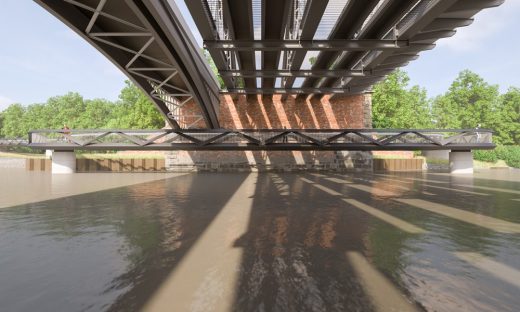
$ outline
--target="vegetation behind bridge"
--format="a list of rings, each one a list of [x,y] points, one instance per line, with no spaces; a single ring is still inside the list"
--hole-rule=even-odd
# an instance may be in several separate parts
[[[373,128],[473,128],[480,127],[495,130],[494,141],[501,145],[520,145],[520,88],[511,88],[501,95],[498,85],[491,85],[476,74],[468,70],[461,72],[445,93],[434,98],[429,98],[425,89],[418,86],[409,86],[409,78],[405,71],[398,70],[374,87],[373,100]],[[30,129],[59,129],[65,125],[74,129],[100,129],[104,128],[137,129],[155,129],[164,127],[164,119],[146,95],[128,81],[119,96],[119,100],[114,102],[103,99],[84,99],[80,94],[72,92],[51,98],[46,102],[24,106],[20,104],[12,104],[0,114],[0,137],[25,137]],[[520,161],[520,149],[516,147],[506,147],[491,151],[474,153],[478,160],[509,159],[508,163],[518,165]]]

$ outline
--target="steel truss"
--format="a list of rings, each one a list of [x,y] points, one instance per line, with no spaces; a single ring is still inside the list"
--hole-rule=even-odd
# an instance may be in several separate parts
[[[176,58],[180,53],[174,49],[190,49],[189,42],[183,42],[181,47],[173,47],[173,51],[169,50],[169,43],[158,30],[162,25],[157,26],[150,23],[147,14],[151,14],[153,23],[160,20],[156,15],[163,14],[162,19],[171,18],[174,24],[178,23],[184,28],[174,9],[165,9],[156,1],[120,1],[116,2],[105,0],[92,1],[78,0],[35,0],[40,4],[80,34],[110,59],[139,86],[143,88],[153,100],[173,128],[189,128],[204,119],[209,127],[218,127],[217,113],[213,111],[218,101],[218,88],[210,72],[204,73],[198,68],[197,74],[204,76],[203,83],[194,85],[189,78],[195,74],[179,66],[180,59]],[[190,101],[194,101],[199,104],[202,113],[181,114],[181,108]],[[175,38],[181,42],[186,38]],[[191,58],[195,53],[189,52]]]
[[[200,129],[183,130],[69,130],[65,133],[61,130],[36,130],[29,133],[28,147],[42,149],[67,150],[233,150],[237,151],[250,150],[330,150],[458,150],[491,149],[496,146],[492,143],[492,131],[484,129],[450,130],[380,129],[252,129],[235,130],[217,129],[212,130]]]

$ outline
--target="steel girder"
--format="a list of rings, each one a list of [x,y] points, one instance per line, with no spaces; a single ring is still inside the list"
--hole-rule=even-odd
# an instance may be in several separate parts
[[[28,147],[42,149],[67,150],[210,150],[242,151],[247,150],[327,150],[331,151],[344,150],[457,150],[490,149],[496,147],[492,142],[492,131],[484,129],[450,130],[386,129],[248,129],[237,130],[216,129],[179,129],[175,130],[72,130],[65,132],[61,130],[36,130],[29,133]]]
[[[222,94],[342,94],[346,95],[351,94],[358,94],[362,92],[366,89],[364,86],[354,86],[356,87],[336,88],[314,88],[312,87],[298,88],[239,88],[229,89],[225,91],[221,91]],[[380,79],[382,77],[377,77]]]
[[[281,89],[308,91],[319,89],[328,90],[363,86],[365,92],[380,79],[365,79],[365,75],[355,76],[347,76],[328,74],[321,76],[309,74],[300,76],[287,74],[280,75],[282,81],[273,88],[274,72],[279,71],[284,73],[308,70],[302,67],[307,51],[320,51],[310,70],[316,73],[326,71],[357,71],[392,70],[407,64],[418,57],[418,53],[434,48],[436,40],[455,35],[455,28],[471,25],[473,16],[483,9],[499,5],[505,0],[347,0],[326,40],[315,40],[316,32],[329,5],[337,5],[340,1],[297,0],[283,1],[265,0],[251,1],[262,5],[253,9],[250,1],[228,0],[185,0],[199,28],[203,32],[196,18],[204,13],[204,3],[222,3],[224,25],[228,30],[226,38],[207,31],[204,37],[205,45],[213,54],[222,53],[234,55],[235,63],[216,65],[225,80],[234,82],[226,85],[229,91],[257,89],[261,87],[278,92],[287,93]],[[257,10],[261,10],[261,28],[260,36],[254,37],[253,14],[260,14]],[[305,77],[303,83],[297,87],[293,87],[296,77]],[[263,59],[260,67],[255,62],[253,50]],[[262,79],[262,85],[257,87],[255,77]],[[207,29],[211,28],[211,17],[206,21]],[[248,75],[239,75],[239,71]]]
[[[285,51],[289,50],[320,51],[356,51],[387,50],[397,50],[406,47],[412,47],[416,46],[424,49],[425,44],[410,44],[410,42],[405,40],[388,40],[382,39],[378,40],[364,39],[338,39],[334,40],[254,40],[250,41],[240,40],[226,40],[204,41],[204,47],[208,49],[214,49],[232,51]]]
[[[222,77],[267,77],[271,78],[282,77],[332,77],[330,78],[339,77],[359,77],[384,76],[393,70],[385,70],[370,71],[356,70],[256,70],[252,71],[240,70],[225,70],[219,72]]]
[[[485,0],[473,1],[451,0],[432,0],[426,2],[420,1],[405,15],[393,26],[393,33],[401,40],[408,40],[419,43],[433,44],[437,39],[442,38],[449,37],[455,34],[454,28],[462,27],[470,25],[473,21],[472,17],[480,11],[484,9],[500,5],[506,0]],[[410,53],[406,48],[401,51],[372,51],[362,55],[352,56],[342,62],[340,68],[357,69],[364,68],[373,69],[401,60],[410,60],[414,54],[416,59],[420,50]],[[359,84],[359,79],[355,78],[349,78],[342,81],[338,80],[333,81],[326,86],[332,87],[351,86]],[[387,31],[386,38],[392,35]],[[384,39],[383,33],[379,36]]]
[[[34,0],[81,36],[102,53],[130,78],[138,86],[147,93],[173,128],[187,127],[201,119],[205,120],[207,126],[211,128],[219,126],[217,117],[219,106],[218,87],[215,79],[202,56],[177,7],[173,4],[169,5],[163,1],[157,0],[134,1],[128,0]],[[180,114],[180,108],[191,100],[198,104],[201,112],[190,115]]]

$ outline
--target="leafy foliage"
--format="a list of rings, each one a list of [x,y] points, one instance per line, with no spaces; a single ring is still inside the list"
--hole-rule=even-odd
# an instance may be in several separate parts
[[[500,112],[500,104],[498,86],[488,84],[478,75],[468,70],[461,72],[445,94],[436,98],[433,104],[433,114],[436,118],[436,126],[442,128],[475,128],[480,124],[482,128],[494,128],[499,120]]]
[[[432,119],[430,113],[430,102],[427,97],[426,91],[418,86],[408,87],[409,79],[408,75],[403,71],[397,70],[386,78],[385,80],[377,84],[374,88],[372,103],[373,123],[374,128],[428,128],[432,126]]]
[[[164,119],[158,111],[155,106],[144,93],[129,81],[126,81],[126,86],[122,90],[119,97],[120,101],[115,106],[113,116],[108,123],[108,128],[133,129],[155,129],[164,127]]]
[[[495,149],[497,154],[498,158],[504,160],[508,166],[516,168],[520,168],[520,146],[499,146]]]
[[[476,150],[473,155],[474,159],[482,161],[491,162],[495,162],[500,159],[505,161],[507,165],[511,167],[520,168],[520,146],[509,146],[503,145],[505,146],[499,146],[493,150]]]
[[[495,150],[477,150],[473,151],[473,159],[486,162],[494,162],[498,161],[498,156]]]
[[[203,54],[207,61],[212,71],[217,78],[217,80],[219,84],[220,89],[224,89],[225,87],[224,81],[218,72],[218,70],[213,59],[210,54],[208,50],[204,49],[203,50]]]
[[[503,144],[513,144],[520,145],[520,88],[510,88],[505,94],[501,96],[501,107],[499,114],[498,122],[494,128]]]
[[[20,104],[12,104],[2,112],[2,118],[3,122],[1,131],[1,135],[5,137],[20,137],[26,135],[28,130],[26,126],[22,121],[24,115],[27,110]]]
[[[0,114],[1,123],[0,136],[9,137],[25,137],[30,129],[60,129],[65,125],[74,129],[95,129],[112,128],[131,129],[162,128],[164,124],[164,119],[146,95],[129,81],[126,81],[126,85],[121,91],[118,102],[112,102],[102,99],[85,100],[80,94],[71,92],[61,96],[56,96],[48,99],[46,103],[40,104],[33,104],[25,107],[20,104],[12,104]]]

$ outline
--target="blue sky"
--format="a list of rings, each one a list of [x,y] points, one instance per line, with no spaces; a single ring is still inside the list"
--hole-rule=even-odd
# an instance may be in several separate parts
[[[98,52],[72,31],[32,1],[26,0],[2,0],[0,12],[0,111],[13,102],[28,104],[45,102],[47,98],[75,90],[87,98],[105,98],[115,101],[124,84],[125,76]],[[429,97],[444,93],[460,71],[464,69],[472,69],[490,83],[499,84],[503,92],[510,86],[520,87],[520,36],[516,33],[520,26],[520,0],[508,0],[502,6],[485,11],[476,16],[475,22],[469,27],[459,29],[457,34],[452,38],[440,40],[434,50],[421,53],[421,57],[405,68],[411,78],[411,83],[421,85],[427,89]],[[185,10],[184,3],[178,1],[182,10]]]

